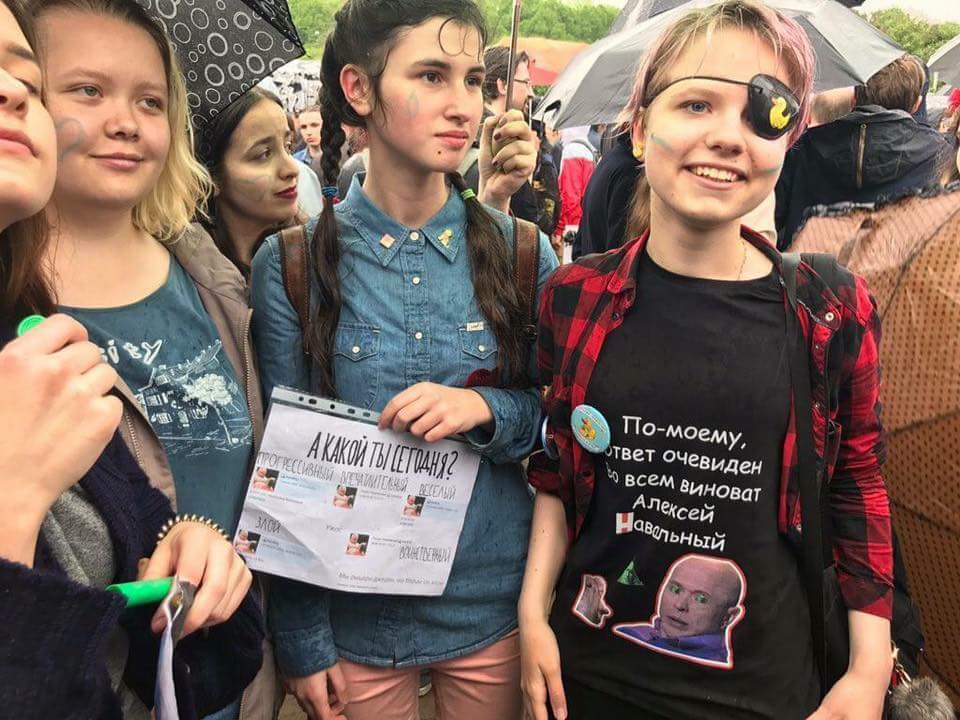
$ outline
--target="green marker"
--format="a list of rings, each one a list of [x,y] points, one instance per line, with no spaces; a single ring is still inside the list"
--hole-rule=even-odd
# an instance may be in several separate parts
[[[127,599],[127,608],[159,603],[170,593],[174,580],[173,576],[153,580],[137,581],[111,585],[106,588],[106,590],[119,593]]]
[[[18,324],[16,332],[17,336],[21,336],[25,333],[34,328],[45,320],[45,316],[35,314],[26,317]]]

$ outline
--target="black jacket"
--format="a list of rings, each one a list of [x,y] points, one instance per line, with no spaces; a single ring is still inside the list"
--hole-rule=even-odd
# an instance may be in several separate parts
[[[642,172],[642,166],[633,156],[629,134],[625,133],[617,137],[611,150],[603,156],[593,173],[587,185],[582,203],[583,213],[580,226],[573,243],[572,254],[573,260],[585,255],[606,251],[621,246],[627,241],[626,230],[635,185]]]
[[[806,210],[813,206],[847,202],[868,203],[891,197],[937,182],[941,165],[949,150],[947,142],[936,130],[918,122],[906,112],[873,105],[858,107],[839,120],[807,130],[787,155],[776,189],[777,204],[776,217],[779,248],[785,250],[801,225]]]
[[[110,638],[118,625],[125,627],[130,644],[124,682],[151,708],[160,638],[150,631],[149,623],[155,606],[126,611],[120,595],[74,583],[60,569],[40,536],[33,569],[0,558],[0,616],[4,623],[0,650],[0,716],[20,719],[122,720],[119,703],[110,686],[105,661]],[[263,619],[258,602],[251,592],[230,621],[186,637],[176,646],[174,665],[181,720],[201,717],[232,702],[254,678],[262,662]],[[138,559],[151,556],[159,528],[173,514],[168,499],[152,487],[117,433],[97,462],[79,482],[105,522],[112,538],[118,583],[136,579]],[[0,327],[0,348],[11,335]]]

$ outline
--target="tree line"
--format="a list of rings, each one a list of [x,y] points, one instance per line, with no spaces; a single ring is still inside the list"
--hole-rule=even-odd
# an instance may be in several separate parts
[[[520,34],[524,36],[592,43],[606,35],[618,12],[617,8],[601,5],[567,4],[557,0],[524,0]],[[933,23],[917,18],[897,7],[864,15],[867,20],[902,46],[910,53],[926,61],[935,50],[960,32],[960,22]],[[323,42],[332,26],[334,14],[345,0],[288,0],[294,20],[307,49],[308,57],[319,58],[322,53]],[[512,0],[478,0],[486,16],[491,39],[494,43],[509,34],[512,18]]]
[[[618,12],[615,7],[586,5],[569,5],[557,0],[524,0],[520,34],[525,36],[574,41],[593,42],[605,36]],[[324,39],[333,25],[333,16],[345,0],[288,0],[295,24],[307,49],[308,57],[317,58],[321,57]],[[491,42],[496,42],[510,32],[512,17],[512,0],[477,0],[486,15]]]

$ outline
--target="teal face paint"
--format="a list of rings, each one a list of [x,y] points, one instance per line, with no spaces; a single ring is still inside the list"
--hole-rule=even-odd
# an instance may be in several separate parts
[[[761,169],[757,170],[757,173],[762,176],[768,176],[773,175],[779,173],[782,169],[782,164],[769,168]]]
[[[650,139],[653,143],[666,150],[670,152],[674,152],[674,148],[666,141],[657,134],[651,133]]]

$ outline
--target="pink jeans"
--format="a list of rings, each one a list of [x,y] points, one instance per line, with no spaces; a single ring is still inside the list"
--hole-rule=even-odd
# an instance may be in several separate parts
[[[520,720],[522,709],[520,682],[520,656],[518,632],[514,631],[503,639],[475,653],[430,665],[438,720]],[[341,659],[340,664],[347,682],[349,702],[344,712],[348,720],[419,720],[418,683],[421,668],[396,669],[367,666]]]

